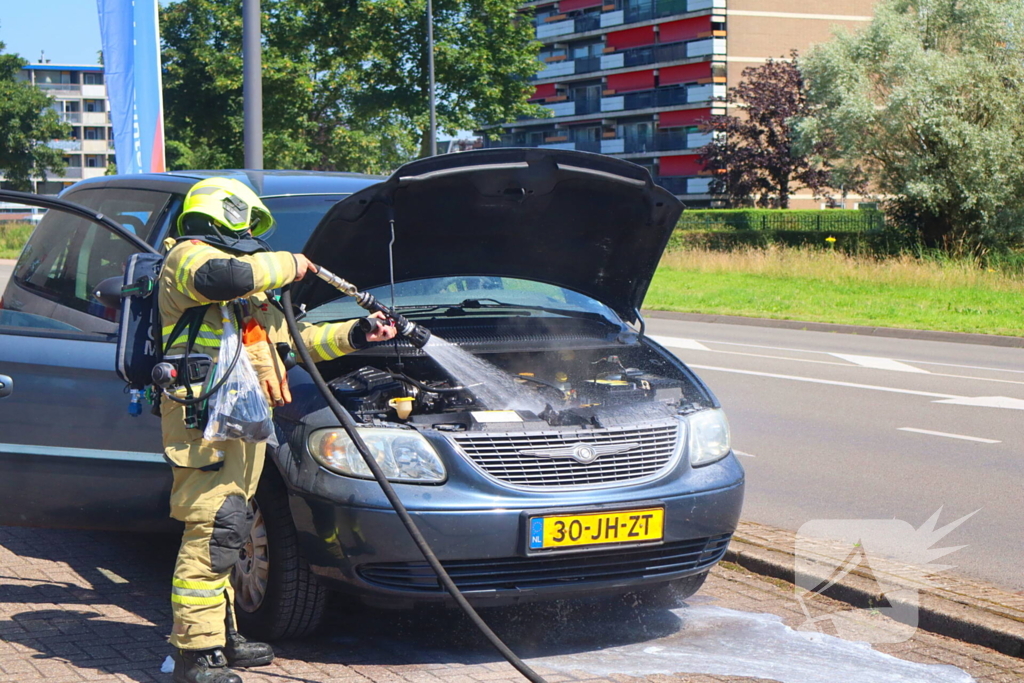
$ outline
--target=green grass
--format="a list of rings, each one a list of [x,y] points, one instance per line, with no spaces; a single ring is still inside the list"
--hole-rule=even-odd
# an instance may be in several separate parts
[[[33,229],[32,225],[17,223],[0,223],[0,259],[14,259],[18,257],[24,245]]]
[[[669,252],[661,263],[643,306],[649,309],[861,325],[1024,336],[1024,287],[1018,278],[964,261],[919,259],[907,256],[883,260],[805,249],[770,248],[723,252],[692,250]]]

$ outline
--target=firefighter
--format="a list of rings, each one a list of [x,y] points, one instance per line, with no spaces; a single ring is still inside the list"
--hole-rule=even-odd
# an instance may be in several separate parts
[[[171,590],[174,683],[242,683],[232,669],[269,664],[275,655],[269,644],[246,641],[235,629],[233,590],[228,576],[249,536],[253,516],[249,502],[255,493],[264,462],[265,443],[203,440],[202,412],[165,398],[161,403],[162,432],[165,455],[172,465],[171,516],[186,524],[173,575]],[[166,259],[159,277],[158,298],[166,359],[186,352],[190,335],[196,334],[191,352],[217,358],[223,332],[221,307],[226,301],[240,319],[242,342],[271,406],[281,406],[291,401],[285,368],[275,344],[290,341],[282,311],[270,291],[300,279],[313,267],[304,255],[270,251],[257,239],[273,226],[273,217],[254,192],[239,180],[212,177],[195,184],[188,193],[177,226],[178,238],[165,240]],[[395,327],[378,323],[364,333],[356,321],[302,326],[302,338],[316,361],[331,360],[372,342],[394,338]],[[198,333],[180,328],[176,339],[169,339],[183,315],[195,315]],[[180,380],[172,395],[185,398],[192,390]]]

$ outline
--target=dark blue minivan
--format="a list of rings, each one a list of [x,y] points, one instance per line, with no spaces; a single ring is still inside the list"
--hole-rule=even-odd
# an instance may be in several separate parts
[[[739,519],[745,476],[730,447],[728,422],[712,392],[690,369],[645,334],[639,308],[682,206],[638,165],[594,154],[536,149],[497,149],[440,156],[407,164],[388,179],[348,174],[283,171],[217,171],[105,177],[76,183],[61,196],[114,219],[123,232],[52,209],[34,230],[0,299],[0,397],[0,524],[124,530],[175,530],[168,516],[169,468],[163,457],[157,417],[130,417],[124,386],[113,370],[118,309],[106,307],[94,293],[101,281],[120,276],[134,236],[158,247],[169,234],[190,185],[209,175],[229,175],[249,184],[272,211],[278,225],[266,241],[276,250],[301,251],[484,363],[450,364],[398,339],[320,365],[332,391],[353,416],[431,546],[467,597],[480,606],[628,591],[690,596],[723,555]],[[317,627],[332,589],[376,605],[401,606],[448,599],[304,370],[299,366],[289,375],[294,401],[274,414],[281,446],[271,451],[255,502],[256,521],[233,576],[242,625],[254,636],[269,639],[301,635]],[[364,312],[320,280],[307,278],[293,288],[293,299],[308,321],[342,320]]]

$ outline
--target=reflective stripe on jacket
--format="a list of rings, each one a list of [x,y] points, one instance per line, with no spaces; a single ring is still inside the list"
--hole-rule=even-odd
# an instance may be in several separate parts
[[[203,353],[217,360],[223,330],[219,304],[236,299],[248,301],[248,315],[265,328],[271,345],[281,342],[291,343],[283,314],[270,300],[266,292],[294,281],[297,263],[290,252],[264,252],[248,255],[232,254],[197,240],[176,241],[169,239],[164,242],[165,249],[170,249],[159,277],[159,305],[162,329],[161,337],[166,349],[167,338],[185,311],[199,305],[214,304],[205,314],[196,342],[195,353]],[[349,337],[357,321],[346,321],[341,323],[299,324],[303,340],[316,362],[332,360],[355,350]],[[188,334],[186,328],[165,353],[171,355],[184,353]]]

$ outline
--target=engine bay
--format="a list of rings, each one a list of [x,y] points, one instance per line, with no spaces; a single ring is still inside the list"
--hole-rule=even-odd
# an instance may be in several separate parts
[[[711,407],[711,399],[698,384],[651,348],[640,344],[599,349],[495,353],[474,356],[453,347],[434,354],[403,358],[356,355],[337,360],[328,384],[334,394],[356,420],[364,424],[404,423],[444,431],[530,431],[561,427],[596,428],[633,425]]]

